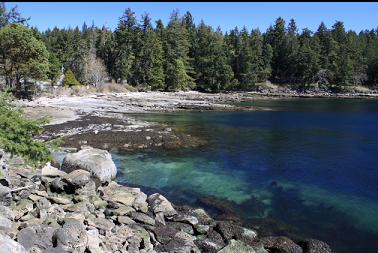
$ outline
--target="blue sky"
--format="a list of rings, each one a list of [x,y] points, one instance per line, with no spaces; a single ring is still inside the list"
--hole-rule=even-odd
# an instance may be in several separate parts
[[[291,18],[295,19],[299,29],[306,27],[315,31],[322,20],[330,28],[336,20],[344,21],[346,29],[358,31],[365,29],[378,28],[378,3],[371,2],[359,3],[345,2],[325,3],[300,3],[296,2],[286,3],[279,2],[275,3],[221,2],[217,3],[211,2],[165,2],[161,3],[151,2],[95,2],[91,3],[85,2],[13,2],[5,4],[9,7],[17,5],[23,16],[31,18],[30,25],[38,27],[41,31],[56,26],[61,28],[70,26],[74,28],[77,24],[80,28],[84,21],[89,25],[93,22],[99,26],[105,25],[113,30],[117,26],[118,19],[126,8],[130,7],[139,19],[144,12],[149,13],[153,21],[161,18],[166,25],[173,9],[179,8],[181,15],[188,9],[197,23],[202,19],[208,24],[215,28],[219,25],[223,31],[229,30],[237,26],[241,27],[245,24],[248,29],[259,28],[263,31],[272,24],[277,17],[281,16],[287,21]]]

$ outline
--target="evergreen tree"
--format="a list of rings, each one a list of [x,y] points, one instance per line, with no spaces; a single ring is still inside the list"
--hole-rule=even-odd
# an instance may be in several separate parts
[[[278,84],[285,84],[292,88],[307,88],[307,84],[318,83],[323,88],[340,90],[347,85],[377,85],[378,37],[376,29],[362,31],[358,34],[353,31],[345,31],[343,23],[338,20],[330,30],[322,22],[314,33],[306,28],[299,32],[295,21],[291,18],[286,27],[284,19],[279,18],[263,33],[257,30],[248,31],[244,26],[240,31],[238,27],[224,33],[219,29],[215,30],[202,22],[196,25],[190,11],[180,17],[178,11],[174,11],[166,28],[161,20],[157,20],[154,29],[149,15],[143,15],[139,24],[133,11],[126,9],[118,24],[114,32],[104,26],[100,29],[93,24],[89,27],[86,23],[80,28],[49,29],[41,34],[35,27],[31,29],[34,37],[42,38],[49,52],[52,52],[66,69],[71,69],[80,82],[85,83],[85,64],[93,49],[97,57],[103,61],[110,76],[118,82],[126,81],[130,84],[145,89],[162,90],[196,89],[201,91],[246,90],[254,89],[256,83],[268,81]],[[15,22],[23,22],[16,9],[8,11],[3,3],[0,7],[0,25]],[[50,66],[53,67],[55,60],[50,56]]]
[[[0,2],[0,28],[1,28],[9,24],[14,24],[27,25],[27,21],[31,18],[23,18],[17,8],[17,6],[13,7],[8,11],[7,7],[5,6],[5,2]]]
[[[296,66],[297,66],[297,71],[296,76],[297,74],[298,81],[304,88],[306,84],[313,82],[315,76],[318,72],[320,68],[319,61],[319,46],[316,40],[312,40],[311,31],[307,29],[304,29],[299,37],[299,41],[300,45],[298,50],[298,54]]]
[[[153,90],[160,90],[164,89],[164,83],[163,60],[163,50],[162,43],[159,38],[157,33],[155,33],[152,27],[150,18],[147,14],[143,18],[143,30],[141,50],[139,58],[141,72],[139,74],[139,82],[144,88],[148,87]]]
[[[253,70],[256,74],[256,78],[255,82],[264,82],[269,78],[271,70],[270,68],[271,54],[272,54],[270,45],[264,45],[263,37],[261,33],[258,29],[256,29],[251,31],[251,43],[253,59]]]
[[[49,64],[49,69],[47,75],[54,85],[62,73],[61,72],[61,66],[62,66],[59,60],[53,52],[49,52],[49,60],[48,58]]]
[[[272,68],[272,81],[279,83],[285,82],[287,78],[286,71],[289,63],[288,58],[287,41],[285,25],[285,22],[283,18],[279,17],[280,18],[276,19],[274,27],[269,27],[267,34],[267,41],[271,46],[273,50],[272,60],[271,64]]]
[[[190,74],[192,71],[189,61],[189,41],[187,29],[182,24],[181,20],[180,20],[178,11],[174,11],[171,16],[170,21],[166,29],[165,38],[165,58],[166,56],[165,72],[167,89],[169,90],[186,89],[191,89],[194,85],[194,81]],[[180,83],[177,83],[177,80],[180,80]]]
[[[96,45],[95,47],[97,56],[103,61],[110,76],[115,79],[116,77],[115,73],[117,72],[115,68],[115,62],[116,46],[114,38],[114,34],[107,28],[104,26],[98,31],[98,35],[96,39]]]
[[[226,48],[220,28],[215,32],[213,32],[210,26],[205,25],[203,20],[198,27],[196,35],[197,39],[197,43],[194,49],[196,53],[195,58],[195,71],[196,75],[197,89],[204,91],[213,91],[218,92],[227,88],[231,84],[233,77],[231,66],[228,63],[228,57],[226,53]]]
[[[76,78],[74,74],[71,69],[68,69],[65,74],[63,81],[64,85],[71,87],[72,86],[80,85],[79,81]]]
[[[11,88],[16,87],[16,96],[20,96],[23,89],[23,83],[25,83],[28,78],[39,79],[46,79],[49,66],[48,60],[49,54],[43,42],[34,37],[33,32],[28,28],[24,26],[15,24],[11,24],[4,27],[0,30],[0,71],[1,75],[5,76],[7,86]]]
[[[117,81],[128,80],[131,78],[131,69],[134,63],[135,57],[135,51],[134,53],[135,45],[135,37],[138,27],[136,19],[134,15],[135,14],[129,7],[120,19],[117,27],[114,33],[115,35],[115,58],[113,75]]]
[[[353,66],[350,57],[348,39],[344,26],[343,22],[337,21],[332,28],[333,28],[331,32],[332,37],[335,42],[336,46],[336,55],[334,63],[331,67],[331,69],[333,72],[334,76],[333,80],[335,85],[348,85],[352,83]]]

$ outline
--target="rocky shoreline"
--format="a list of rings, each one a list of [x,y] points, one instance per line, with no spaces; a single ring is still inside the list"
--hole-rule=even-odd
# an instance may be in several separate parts
[[[127,151],[139,149],[176,148],[183,147],[194,147],[206,145],[205,141],[167,125],[158,124],[135,119],[134,113],[147,113],[193,111],[218,111],[273,110],[269,107],[247,106],[237,106],[241,103],[248,104],[261,99],[269,99],[305,97],[313,98],[318,97],[333,98],[376,98],[378,94],[354,94],[308,93],[290,92],[286,90],[271,92],[263,92],[223,93],[211,94],[195,92],[140,92],[96,94],[81,96],[41,97],[31,101],[18,101],[19,104],[25,106],[25,111],[29,117],[44,116],[48,117],[50,121],[40,139],[47,140],[59,137],[63,138],[63,147],[79,149],[81,145],[89,145],[93,147],[116,151]]]
[[[215,220],[202,209],[176,206],[159,193],[155,193],[148,196],[138,188],[123,186],[114,181],[117,170],[108,151],[87,147],[79,152],[67,155],[59,169],[48,164],[40,170],[32,171],[24,165],[13,166],[11,161],[7,166],[8,156],[1,154],[2,174],[0,181],[0,242],[2,246],[0,252],[89,252],[93,253],[112,252],[247,252],[255,253],[284,252],[300,253],[312,252],[327,253],[332,251],[328,245],[315,239],[310,239],[295,243],[287,237],[258,237],[256,232],[234,222]]]
[[[91,171],[98,166],[90,162],[86,164],[82,158],[76,159],[77,164],[69,169],[64,164],[54,163],[55,168],[49,165],[32,173],[26,169],[21,160],[13,159],[1,178],[3,197],[6,201],[2,203],[6,221],[9,226],[1,230],[2,236],[0,240],[15,248],[3,252],[175,252],[249,252],[253,253],[282,252],[332,252],[328,245],[320,241],[313,239],[295,241],[283,236],[272,236],[258,237],[257,232],[252,229],[244,227],[241,221],[210,217],[203,209],[184,206],[175,206],[159,193],[147,195],[138,188],[125,186],[116,183],[113,176],[104,180],[99,178],[104,172],[95,173]],[[38,139],[49,140],[59,137],[63,139],[63,145],[70,153],[91,147],[117,152],[139,149],[169,149],[193,147],[207,145],[205,141],[167,125],[139,120],[131,113],[143,113],[189,111],[206,111],[269,110],[269,108],[239,107],[234,104],[267,98],[249,93],[237,94],[203,94],[196,92],[156,93],[99,94],[81,97],[42,98],[29,102],[18,102],[22,105],[26,105],[26,112],[29,117],[46,116],[50,117],[50,123],[44,126],[45,132]],[[39,201],[46,203],[46,208],[41,208]],[[41,239],[48,236],[48,243]],[[70,230],[76,231],[74,235],[69,234]]]

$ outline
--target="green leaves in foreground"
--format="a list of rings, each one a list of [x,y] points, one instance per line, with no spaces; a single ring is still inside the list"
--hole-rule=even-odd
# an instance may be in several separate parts
[[[42,124],[47,123],[47,118],[35,119],[27,119],[24,115],[21,109],[12,104],[13,97],[5,93],[0,93],[0,147],[11,154],[20,156],[26,160],[26,162],[35,167],[45,163],[46,162],[51,160],[51,154],[50,149],[53,149],[57,147],[57,141],[49,142],[43,142],[33,138],[43,132]]]

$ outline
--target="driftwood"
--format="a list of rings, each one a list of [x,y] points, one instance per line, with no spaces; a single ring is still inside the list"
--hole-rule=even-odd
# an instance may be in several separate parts
[[[19,188],[13,189],[9,192],[14,192],[21,191],[22,190],[31,188],[35,186],[36,185],[30,185],[28,186],[21,187]]]

